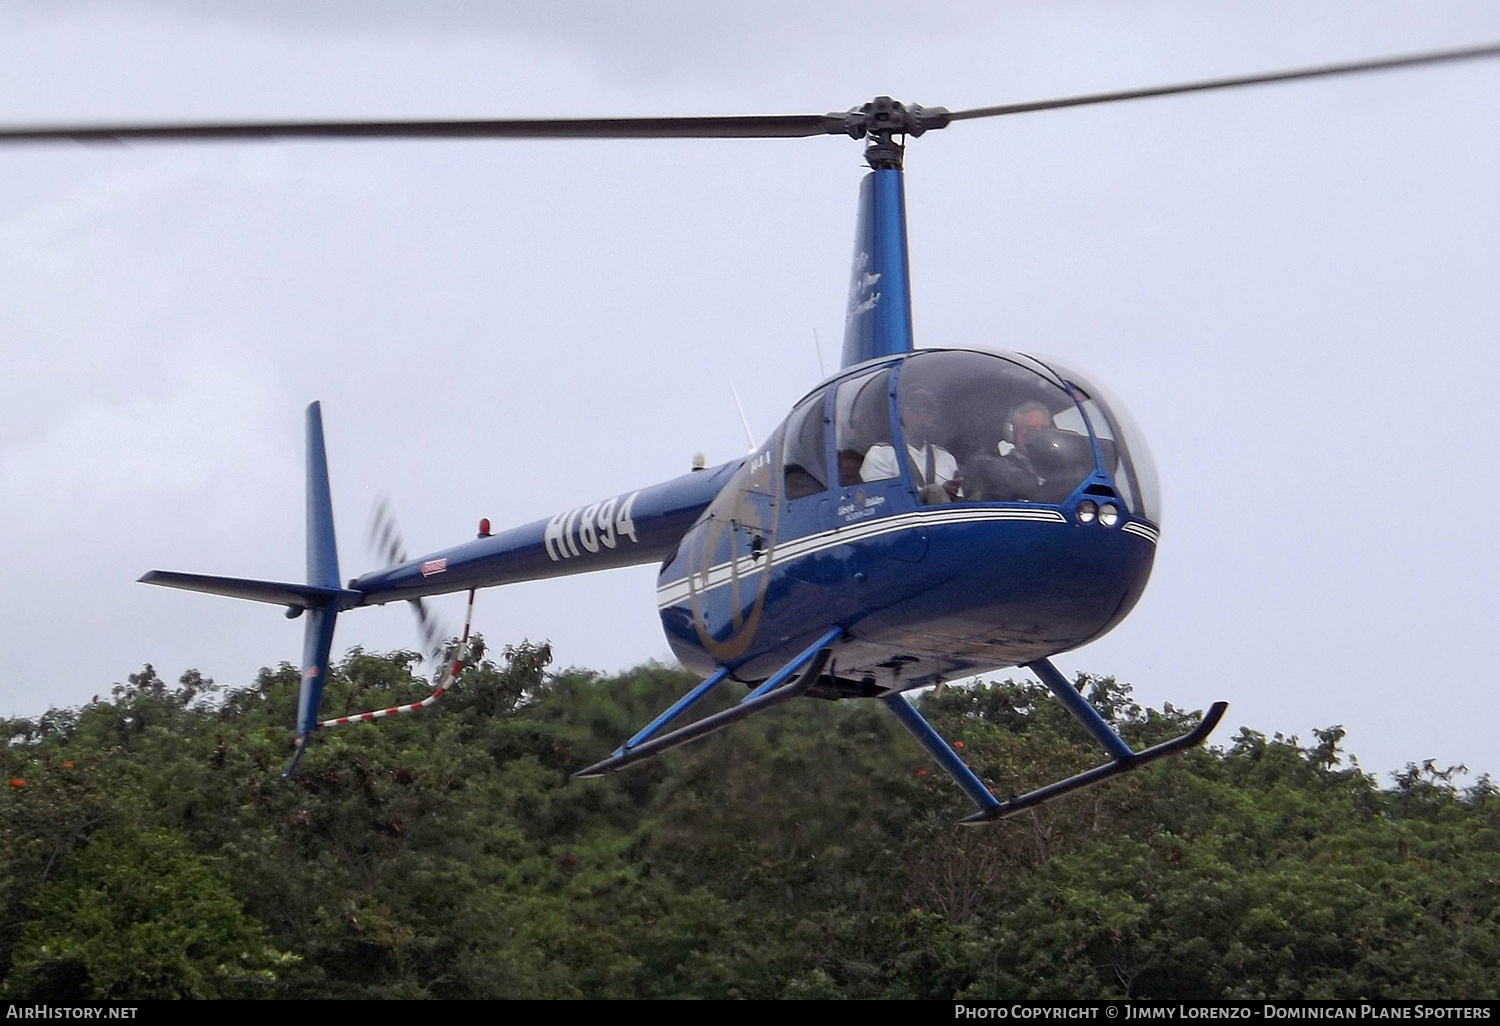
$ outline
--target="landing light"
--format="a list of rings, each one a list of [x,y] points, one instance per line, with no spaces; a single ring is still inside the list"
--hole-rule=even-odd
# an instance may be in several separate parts
[[[1119,522],[1119,510],[1112,504],[1106,504],[1099,509],[1099,515],[1100,523],[1107,527],[1113,527]]]
[[[1083,500],[1078,505],[1075,513],[1080,524],[1087,524],[1093,522],[1098,512],[1098,507],[1092,500]]]

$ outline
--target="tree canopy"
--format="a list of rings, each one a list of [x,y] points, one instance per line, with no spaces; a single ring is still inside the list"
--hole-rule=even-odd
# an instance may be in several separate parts
[[[1452,768],[1414,764],[1384,788],[1340,750],[1341,729],[1317,730],[1311,743],[1248,731],[987,828],[958,827],[968,800],[877,703],[800,700],[641,766],[598,780],[571,780],[695,682],[683,671],[652,665],[611,677],[578,670],[550,673],[547,646],[518,645],[466,669],[449,695],[424,713],[322,732],[290,781],[283,781],[299,677],[292,665],[263,670],[252,686],[226,690],[191,670],[170,686],[149,666],[86,707],[8,721],[0,815],[0,987],[9,998],[288,997],[702,997],[711,998],[1310,997],[1500,997],[1500,794],[1487,777],[1460,789]],[[1020,792],[1103,761],[1088,737],[1039,685],[1008,680],[924,695],[921,710],[995,789]],[[417,700],[430,688],[410,651],[379,655],[354,650],[330,674],[324,705],[336,715]],[[1122,683],[1090,677],[1089,697],[1137,748],[1186,731],[1196,714],[1138,708]]]

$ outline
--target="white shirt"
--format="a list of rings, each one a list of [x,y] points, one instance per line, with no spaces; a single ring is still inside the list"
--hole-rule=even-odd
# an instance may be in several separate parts
[[[945,485],[957,475],[957,466],[955,457],[941,446],[931,445],[916,447],[908,444],[907,448],[916,483]],[[865,482],[885,480],[900,476],[894,446],[882,443],[869,447],[860,469],[860,479]],[[932,456],[934,481],[928,483],[926,479],[929,451]]]

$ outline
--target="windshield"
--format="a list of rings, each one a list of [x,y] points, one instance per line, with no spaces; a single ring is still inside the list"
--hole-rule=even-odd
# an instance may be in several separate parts
[[[1000,356],[964,351],[934,351],[914,355],[900,366],[897,387],[898,408],[906,461],[920,501],[927,504],[961,501],[1062,503],[1097,469],[1094,447],[1085,419],[1073,397],[1036,371]],[[864,458],[863,480],[895,463],[895,445],[872,445]]]

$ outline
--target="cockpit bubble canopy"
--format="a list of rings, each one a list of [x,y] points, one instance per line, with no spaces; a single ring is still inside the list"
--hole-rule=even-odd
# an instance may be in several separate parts
[[[1159,523],[1159,498],[1154,467],[1142,436],[1122,405],[1094,380],[1055,360],[1012,353],[935,348],[862,368],[808,394],[754,456],[736,474],[705,513],[707,519],[747,524],[754,520],[748,508],[732,515],[729,510],[754,492],[759,517],[770,516],[774,507],[838,488],[907,480],[921,504],[986,502],[1064,504],[1100,470],[1109,477],[1124,506],[1135,516]],[[835,463],[825,463],[830,433]]]
[[[1060,504],[1099,468],[1094,446],[1128,509],[1152,521],[1157,507],[1155,475],[1140,435],[1118,404],[1091,380],[1069,369],[1019,355],[956,350],[917,351],[896,367],[896,407],[904,444],[900,455],[921,502],[1030,502]],[[842,382],[836,395],[834,417],[840,484],[883,480],[895,475],[899,449],[889,429],[882,426],[889,367]]]

